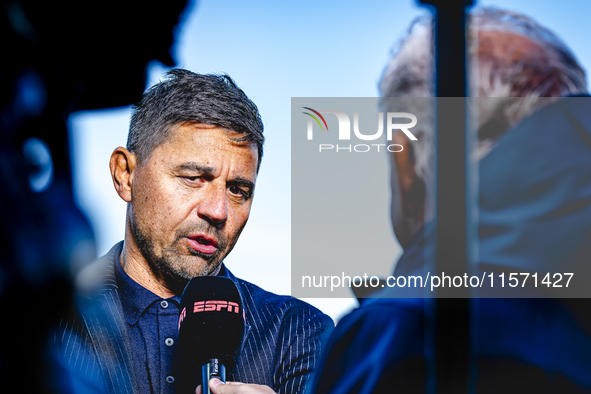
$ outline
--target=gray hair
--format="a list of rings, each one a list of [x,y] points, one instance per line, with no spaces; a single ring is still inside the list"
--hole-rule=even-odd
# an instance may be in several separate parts
[[[479,133],[479,158],[486,154],[502,134],[521,120],[550,101],[546,98],[587,93],[587,83],[584,71],[566,45],[553,33],[530,18],[513,12],[491,8],[480,8],[468,16],[469,93],[471,97],[488,97],[497,99],[478,100],[478,105],[469,109],[479,116],[475,121],[478,129],[494,116],[496,121],[507,126],[503,131],[491,134]],[[393,48],[391,60],[384,70],[379,83],[381,110],[394,112],[389,103],[401,103],[386,97],[434,97],[434,81],[433,30],[431,17],[424,16],[416,19],[411,25],[406,36]],[[508,35],[506,52],[501,54],[486,51],[486,42],[479,42],[479,34],[483,32],[501,32],[521,37],[535,44],[530,48],[531,56],[518,57]],[[434,149],[432,127],[426,126],[421,131],[421,137],[413,145],[416,163],[416,173],[424,179],[431,178],[429,161]],[[409,99],[407,109],[422,114],[426,124],[433,124],[433,115],[424,101]],[[524,97],[517,100],[511,97]]]
[[[180,69],[173,69],[167,73],[167,78],[147,90],[140,101],[133,108],[126,148],[136,155],[139,163],[144,164],[148,161],[154,149],[166,141],[173,127],[185,123],[205,123],[214,125],[245,135],[233,141],[255,143],[258,149],[257,172],[260,165],[263,153],[264,138],[263,133],[263,124],[257,107],[235,83],[228,75],[203,75]]]

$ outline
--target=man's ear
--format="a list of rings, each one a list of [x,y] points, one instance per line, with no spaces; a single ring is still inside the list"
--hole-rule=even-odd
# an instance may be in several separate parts
[[[127,202],[131,202],[132,196],[132,186],[134,174],[136,167],[136,155],[127,150],[126,148],[118,147],[113,152],[110,159],[110,170],[114,186],[117,192],[122,199]]]
[[[403,146],[403,150],[392,154],[396,168],[402,201],[401,202],[405,217],[412,222],[411,227],[420,226],[423,224],[425,207],[426,193],[425,183],[423,179],[417,175],[415,168],[416,161],[412,142],[402,132],[398,132],[393,135],[393,143]]]

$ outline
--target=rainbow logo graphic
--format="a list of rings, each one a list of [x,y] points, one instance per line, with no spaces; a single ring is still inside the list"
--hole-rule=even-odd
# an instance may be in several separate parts
[[[328,127],[326,122],[323,116],[317,111],[311,108],[307,107],[301,107],[303,108],[313,112],[314,114],[318,115],[324,124],[328,132]],[[306,112],[301,112],[313,118],[319,125],[321,129],[322,131],[323,129],[322,125],[317,117],[310,113]]]

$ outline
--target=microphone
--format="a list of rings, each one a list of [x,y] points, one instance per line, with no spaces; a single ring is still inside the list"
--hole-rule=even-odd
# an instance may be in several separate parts
[[[235,357],[244,335],[244,312],[239,293],[233,281],[227,278],[211,276],[200,276],[190,280],[183,293],[181,299],[179,322],[179,348],[182,352],[182,361],[188,370],[192,381],[201,374],[201,383],[204,394],[210,394],[208,383],[211,378],[217,378],[225,383],[227,374],[235,367]],[[198,385],[194,384],[191,391]]]

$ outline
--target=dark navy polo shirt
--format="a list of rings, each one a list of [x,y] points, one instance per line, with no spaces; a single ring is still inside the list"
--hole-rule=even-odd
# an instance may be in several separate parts
[[[178,323],[180,296],[163,299],[140,285],[128,276],[120,264],[116,264],[115,275],[120,294],[124,314],[128,329],[136,371],[135,380],[138,384],[141,393],[154,393],[171,394],[175,392],[178,377],[173,364],[173,358],[178,338]]]

